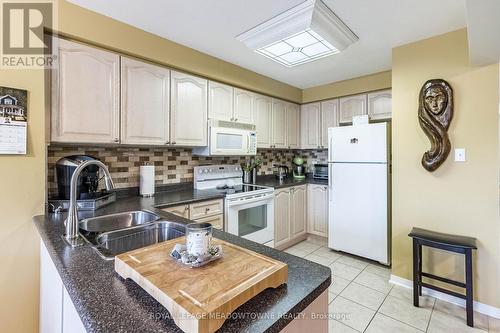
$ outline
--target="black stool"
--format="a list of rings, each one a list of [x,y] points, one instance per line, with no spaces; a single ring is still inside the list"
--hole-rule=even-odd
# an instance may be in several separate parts
[[[473,328],[473,293],[472,250],[477,248],[476,243],[476,239],[471,237],[459,236],[435,232],[414,227],[408,236],[413,237],[413,298],[414,306],[419,307],[419,295],[422,296],[422,287],[428,288],[450,295],[461,298],[466,300],[467,325]],[[465,283],[438,276],[428,273],[422,272],[422,246],[424,246],[464,254],[465,256]],[[460,293],[422,282],[422,276],[463,288],[465,288],[465,295]]]

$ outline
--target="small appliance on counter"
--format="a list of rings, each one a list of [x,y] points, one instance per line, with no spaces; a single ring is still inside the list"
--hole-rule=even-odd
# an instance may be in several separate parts
[[[297,179],[305,179],[306,175],[306,167],[304,159],[300,157],[295,157],[293,160],[293,177]]]
[[[286,178],[287,178],[289,173],[289,169],[288,166],[284,165],[274,165],[277,169],[276,177],[281,181]]]
[[[312,166],[313,172],[313,178],[318,179],[328,179],[328,164],[313,164],[313,168]]]
[[[95,165],[90,165],[82,171],[77,183],[77,205],[79,210],[94,210],[111,203],[116,200],[116,193],[103,190],[98,190],[99,180],[99,167]],[[48,202],[50,207],[55,211],[65,211],[69,208],[71,181],[74,172],[77,166],[81,163],[88,160],[98,160],[92,156],[82,155],[73,155],[62,158],[56,162],[56,167],[55,169],[58,192],[58,196],[49,198]]]

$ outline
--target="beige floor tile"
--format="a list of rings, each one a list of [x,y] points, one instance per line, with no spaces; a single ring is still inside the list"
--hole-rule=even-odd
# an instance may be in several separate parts
[[[310,253],[320,248],[322,246],[308,241],[303,241],[297,244],[292,247],[293,248],[304,251]]]
[[[360,304],[369,308],[376,311],[384,301],[386,294],[382,293],[356,283],[352,282],[342,291],[340,295],[345,298]]]
[[[462,321],[462,322],[466,323],[466,309],[459,306],[451,303],[440,300],[436,300],[435,306],[434,307],[434,311],[440,312],[446,315],[448,315]],[[474,327],[485,330],[488,330],[488,316],[482,314],[475,311],[474,314]]]
[[[288,248],[289,249],[284,250],[284,252],[294,255],[298,257],[304,257],[308,255],[308,252],[292,247]]]
[[[329,291],[335,293],[335,294],[339,294],[349,285],[350,281],[336,276],[332,276],[332,282],[330,286],[329,287]]]
[[[338,262],[342,263],[361,270],[365,269],[368,265],[369,263],[367,262],[351,256],[346,255],[342,255],[338,260]]]
[[[357,283],[376,290],[385,294],[389,293],[393,286],[387,279],[375,274],[367,272],[365,270],[358,275],[354,281]]]
[[[432,310],[431,308],[415,307],[410,303],[406,301],[396,298],[392,296],[387,296],[387,297],[382,305],[379,310],[379,312],[394,319],[402,322],[421,330],[425,331],[429,322]]]
[[[357,333],[359,332],[347,326],[336,320],[332,319],[330,319],[329,322],[329,333]]]
[[[407,288],[400,286],[396,285],[390,290],[392,291],[388,294],[390,295],[397,298],[404,300],[412,304],[413,304],[413,293],[412,289]],[[420,296],[419,301],[420,306],[428,308],[432,308],[433,307],[436,300],[434,297],[423,295],[424,296]]]
[[[317,255],[313,253],[309,254],[303,258],[320,264],[322,265],[327,266],[328,266],[334,262],[334,260],[333,258],[329,258]]]
[[[448,315],[438,311],[433,311],[432,315],[427,332],[430,333],[481,333],[488,332],[478,328],[474,328],[467,326],[464,320]]]
[[[337,252],[326,247],[320,247],[320,248],[314,251],[313,254],[329,258],[334,258],[332,259],[336,260],[342,256]]]
[[[344,264],[340,263],[338,261],[334,262],[330,265],[330,267],[333,275],[352,281],[361,271],[361,270]]]
[[[326,247],[328,245],[328,241],[327,239],[322,237],[317,237],[319,238],[314,237],[314,235],[310,235],[307,239],[308,242],[318,244],[324,247]]]
[[[390,333],[394,332],[401,333],[418,333],[423,332],[408,325],[379,313],[377,313],[369,325],[365,332],[366,333]]]
[[[338,294],[331,292],[327,293],[329,294],[329,299],[328,303],[331,303],[338,295]]]
[[[489,333],[500,333],[500,319],[489,317]]]
[[[361,305],[346,299],[339,295],[329,306],[329,312],[336,319],[342,323],[361,332],[364,331],[375,314],[376,312]]]
[[[385,278],[390,279],[391,271],[391,269],[387,267],[381,265],[369,264],[365,269],[365,271],[378,275]]]

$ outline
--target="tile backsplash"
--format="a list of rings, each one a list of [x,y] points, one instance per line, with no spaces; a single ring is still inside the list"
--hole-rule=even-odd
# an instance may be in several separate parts
[[[55,163],[62,157],[73,155],[89,155],[99,159],[108,166],[116,188],[139,187],[139,166],[146,163],[155,164],[156,184],[160,185],[193,181],[193,167],[201,165],[216,164],[239,164],[251,158],[247,156],[207,157],[193,155],[190,148],[153,148],[123,147],[78,147],[50,145],[48,149],[48,162],[47,179],[49,195],[57,195],[57,187],[55,177]],[[274,170],[273,164],[284,164],[291,167],[293,156],[300,155],[305,158],[310,166],[314,161],[321,162],[326,162],[327,156],[327,150],[259,150],[254,158],[261,158],[263,162],[258,171],[259,175],[265,175],[272,174]]]

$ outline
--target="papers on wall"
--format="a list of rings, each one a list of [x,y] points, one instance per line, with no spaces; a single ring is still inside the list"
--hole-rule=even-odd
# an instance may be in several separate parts
[[[4,87],[0,87],[0,154],[26,154],[27,140],[27,91],[13,88]]]

